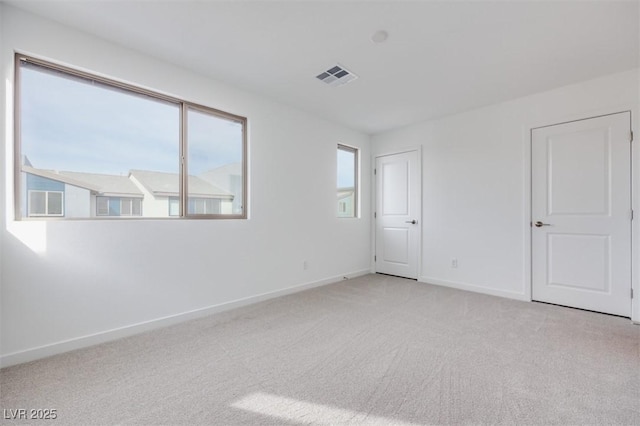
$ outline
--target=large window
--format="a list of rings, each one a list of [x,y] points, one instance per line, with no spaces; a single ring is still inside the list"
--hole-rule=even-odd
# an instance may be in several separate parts
[[[357,213],[358,175],[358,150],[355,148],[339,144],[337,150],[337,216],[343,218],[350,218],[357,217]]]
[[[16,55],[16,166],[19,189],[16,194],[16,218],[57,216],[67,218],[133,217],[156,218],[246,218],[247,203],[246,184],[247,122],[245,118],[49,63],[22,55]]]

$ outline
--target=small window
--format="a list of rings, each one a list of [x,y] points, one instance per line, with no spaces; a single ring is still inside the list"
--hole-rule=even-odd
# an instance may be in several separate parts
[[[189,214],[193,214],[198,215],[207,214],[211,215],[216,214],[221,214],[221,205],[224,200],[216,199],[194,198],[193,197],[189,199],[189,206],[188,208]]]
[[[96,216],[142,216],[142,200],[138,198],[104,197],[100,196],[96,198]]]
[[[109,199],[106,197],[97,197],[97,203],[96,201],[97,211],[97,215],[100,216],[105,216],[109,215]]]
[[[142,216],[142,200],[140,199],[132,199],[132,216]]]
[[[57,191],[51,191],[31,190],[29,191],[28,206],[28,216],[32,217],[45,216],[50,216],[59,217],[63,216],[63,192]]]
[[[169,197],[168,200],[168,206],[169,216],[179,216],[179,199],[176,197]]]
[[[132,211],[132,200],[130,199],[121,199],[121,207],[120,211],[122,216],[130,216]]]
[[[120,203],[120,216],[141,216],[142,212],[141,199],[137,198],[121,198]]]
[[[337,154],[337,216],[341,218],[350,218],[357,217],[358,189],[358,149],[342,145],[338,145]]]

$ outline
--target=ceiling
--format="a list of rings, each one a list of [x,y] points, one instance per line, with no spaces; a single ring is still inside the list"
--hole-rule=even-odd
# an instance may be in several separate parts
[[[223,82],[270,98],[370,134],[531,94],[639,66],[639,3],[635,1],[512,1],[449,1],[372,1],[252,1],[54,1],[8,0],[9,4],[206,75]],[[330,87],[314,77],[337,63],[359,76],[357,80],[342,86]],[[387,30],[389,37],[385,43],[372,43],[371,36],[378,30]]]

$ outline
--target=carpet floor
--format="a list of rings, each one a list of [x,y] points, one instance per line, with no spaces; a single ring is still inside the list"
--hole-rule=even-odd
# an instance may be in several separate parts
[[[593,424],[640,425],[640,328],[626,319],[544,304],[522,302],[450,289],[382,275],[368,275],[120,340],[0,370],[0,406],[3,410],[2,423],[59,424],[193,424],[246,425],[354,424],[377,425],[448,424]],[[7,420],[19,409],[56,409],[56,420]]]

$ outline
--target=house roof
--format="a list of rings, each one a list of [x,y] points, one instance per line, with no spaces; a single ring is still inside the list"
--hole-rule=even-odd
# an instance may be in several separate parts
[[[70,177],[76,180],[86,182],[99,188],[100,195],[109,196],[143,197],[142,191],[130,180],[128,176],[113,175],[63,171],[58,173],[62,175]]]
[[[179,192],[179,178],[178,174],[152,171],[136,170],[132,170],[129,174],[149,191],[155,195],[164,196],[178,196]],[[207,182],[196,176],[189,175],[188,190],[190,196],[206,198],[220,198],[233,199],[233,194]]]
[[[141,198],[145,195],[129,177],[133,177],[141,185],[154,195],[165,196],[179,196],[179,174],[140,170],[133,170],[126,176],[78,172],[45,170],[23,165],[22,170],[27,173],[58,181],[89,190],[103,196],[115,196]],[[196,176],[189,176],[188,187],[190,196],[205,198],[216,198],[233,199],[234,195]]]
[[[337,199],[339,200],[347,198],[353,195],[355,191],[355,187],[350,187],[348,188],[338,188],[337,195]]]
[[[79,172],[61,171],[45,170],[23,165],[22,170],[23,172],[53,180],[89,190],[103,196],[120,196],[127,197],[142,198],[143,194],[127,176],[86,173]]]
[[[57,171],[38,169],[23,164],[22,169],[23,172],[49,179],[61,182],[90,190],[90,191],[99,192],[99,188],[86,182],[79,181],[67,176],[61,175]]]

